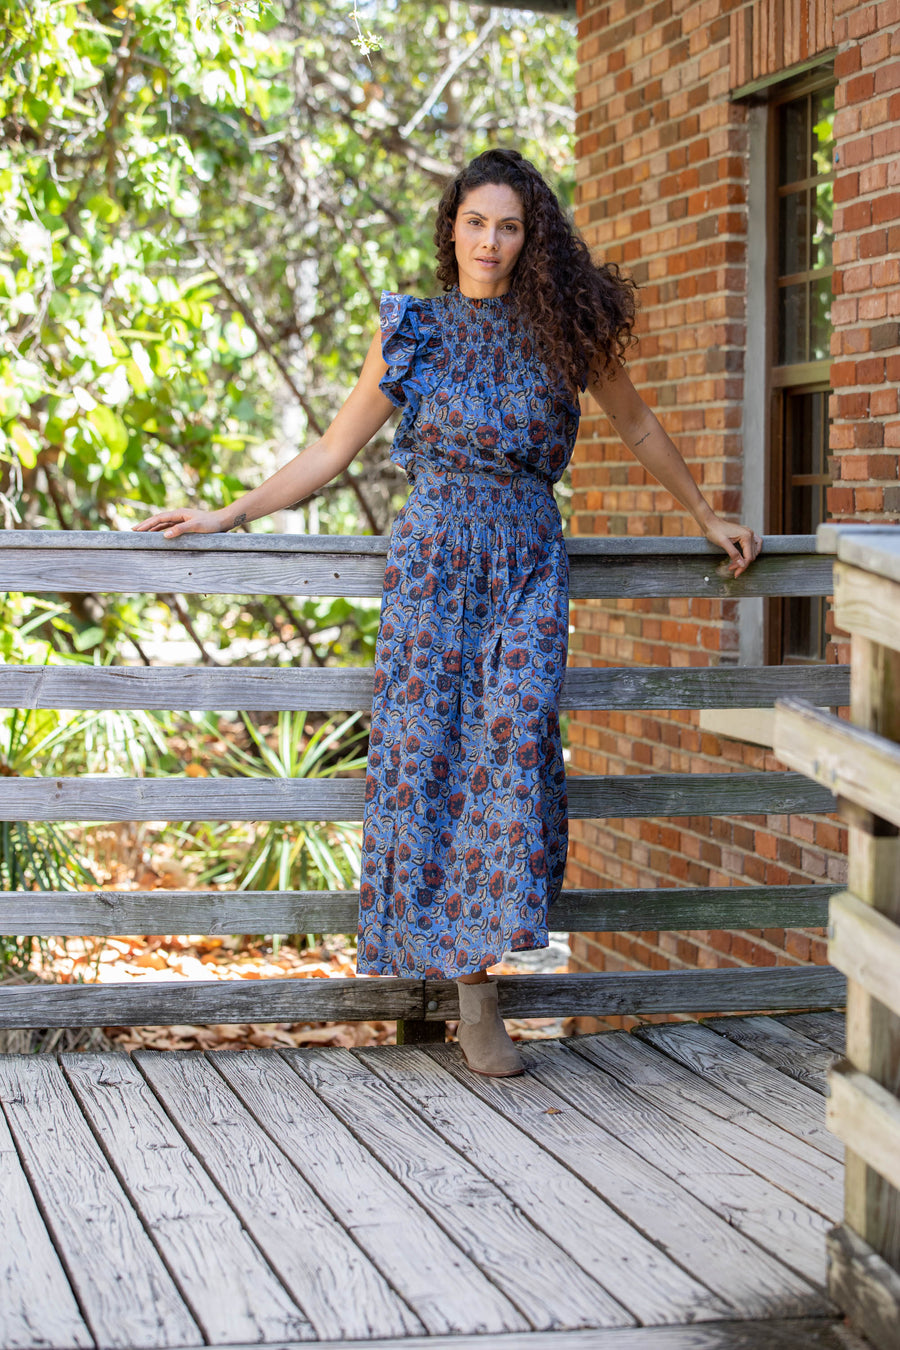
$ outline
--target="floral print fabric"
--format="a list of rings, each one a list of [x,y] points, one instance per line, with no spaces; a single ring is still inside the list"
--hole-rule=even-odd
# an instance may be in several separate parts
[[[392,525],[375,657],[374,697],[366,783],[358,952],[358,972],[449,978],[487,968],[507,951],[547,946],[547,911],[561,889],[568,842],[567,799],[558,710],[568,646],[568,558],[552,484],[568,462],[577,429],[577,409],[550,386],[504,299],[478,302],[454,292],[436,302],[386,295],[382,308],[387,393],[406,407],[392,454],[406,469],[414,489]],[[530,385],[524,368],[525,352],[533,362]]]
[[[380,387],[404,412],[394,437],[391,457],[414,482],[417,465],[509,473],[529,472],[555,483],[561,476],[571,455],[579,424],[580,408],[539,361],[528,333],[517,317],[511,295],[474,301],[455,290],[431,300],[385,292],[381,302],[382,351],[389,368]]]

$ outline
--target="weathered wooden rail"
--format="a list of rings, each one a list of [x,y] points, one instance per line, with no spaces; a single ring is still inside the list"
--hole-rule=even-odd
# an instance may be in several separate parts
[[[829,1233],[829,1288],[833,1299],[880,1350],[895,1350],[900,1343],[900,531],[895,527],[822,526],[818,532],[821,552],[835,555],[835,618],[838,628],[851,634],[851,723],[797,701],[785,700],[776,711],[775,749],[780,758],[835,793],[849,828],[849,888],[830,899],[830,956],[833,964],[848,977],[846,1059],[831,1070],[828,1124],[847,1146],[844,1224]]]
[[[258,535],[186,537],[178,540],[129,533],[0,531],[0,586],[30,592],[156,592],[378,596],[382,585],[387,538]],[[407,980],[273,981],[7,987],[0,992],[0,1027],[26,1027],[264,1021],[398,1019],[404,1039],[432,1040],[457,1010],[453,983]],[[108,668],[8,667],[0,668],[0,707],[366,710],[372,703],[372,674],[369,670]],[[237,819],[362,819],[364,784],[359,778],[328,782],[167,779],[23,778],[0,780],[0,819],[75,821]],[[86,936],[134,932],[349,931],[356,923],[356,893],[31,893],[0,893],[3,930],[22,934]],[[506,1016],[831,1008],[844,1003],[844,979],[833,967],[506,977],[500,988]],[[722,572],[722,555],[694,539],[576,539],[568,542],[572,598],[742,597],[828,594],[831,590],[831,561],[817,554],[810,537],[768,538],[763,557],[737,582]],[[823,925],[833,886],[820,885],[639,891],[565,890],[552,916],[557,928],[586,931]],[[562,706],[583,709],[761,707],[800,692],[815,705],[844,706],[849,700],[848,670],[832,668],[569,669]],[[569,777],[570,814],[575,818],[827,812],[834,808],[833,791],[796,773]]]

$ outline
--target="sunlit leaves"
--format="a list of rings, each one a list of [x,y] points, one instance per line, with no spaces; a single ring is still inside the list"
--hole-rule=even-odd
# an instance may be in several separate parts
[[[199,287],[187,232],[201,213],[201,195],[230,156],[233,170],[253,156],[247,145],[248,122],[273,105],[269,84],[283,74],[290,53],[261,30],[246,28],[259,6],[141,3],[116,6],[31,0],[25,7],[0,3],[0,18],[6,34],[0,68],[0,111],[5,129],[0,167],[0,453],[26,471],[35,468],[41,451],[66,450],[67,492],[83,489],[88,498],[121,496],[118,473],[132,450],[139,498],[155,500],[162,466],[142,433],[186,438],[184,467],[216,495],[220,423],[229,420],[228,444],[240,450],[242,439],[224,400],[220,377],[248,357],[255,346],[218,307],[219,288]],[[257,399],[247,437],[258,439],[267,400]],[[205,118],[225,119],[210,133]],[[27,378],[37,366],[40,380]]]
[[[433,293],[432,213],[446,173],[489,144],[516,144],[543,167],[565,198],[571,190],[573,28],[543,15],[499,11],[489,38],[477,46],[488,12],[460,3],[366,0],[354,18],[354,1],[146,0],[0,0],[0,525],[122,527],[163,504],[221,505],[260,480],[331,419],[353,382],[375,328],[378,296],[383,288]],[[373,528],[353,491],[333,484],[278,526],[329,533]],[[402,497],[405,481],[388,463],[386,432],[351,470],[374,500],[377,529]],[[325,657],[371,643],[346,623],[316,648]],[[227,601],[213,601],[196,620],[220,625]],[[255,618],[235,618],[235,633],[252,632]],[[458,72],[431,97],[449,66]],[[361,50],[360,31],[378,38]]]

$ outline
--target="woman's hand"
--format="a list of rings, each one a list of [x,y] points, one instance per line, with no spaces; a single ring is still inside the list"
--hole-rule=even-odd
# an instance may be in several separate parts
[[[186,508],[158,512],[146,520],[132,527],[133,531],[154,532],[162,532],[166,538],[173,538],[186,533],[209,533],[225,531],[230,528],[225,519],[223,512]]]
[[[706,538],[712,543],[723,549],[729,556],[729,562],[723,565],[723,571],[731,573],[736,578],[742,575],[752,561],[758,557],[762,548],[762,538],[746,526],[725,521],[711,513],[708,519],[701,523]]]

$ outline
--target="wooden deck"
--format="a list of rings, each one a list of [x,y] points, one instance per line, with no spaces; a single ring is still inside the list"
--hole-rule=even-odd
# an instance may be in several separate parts
[[[595,1347],[599,1350],[818,1350],[847,1345],[825,1296],[825,1232],[842,1217],[841,1146],[824,1126],[825,1070],[843,1044],[843,1018],[828,1012],[679,1024],[525,1046],[528,1075],[514,1080],[482,1080],[464,1068],[456,1046],[270,1052],[87,1054],[0,1057],[0,1339],[3,1347],[174,1347],[370,1341],[465,1345]]]

